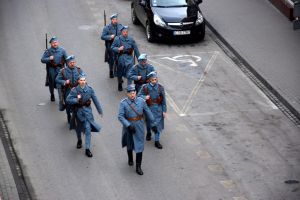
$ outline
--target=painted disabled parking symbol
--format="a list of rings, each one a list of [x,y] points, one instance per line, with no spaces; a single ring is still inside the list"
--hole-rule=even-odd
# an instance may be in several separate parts
[[[207,76],[217,57],[218,52],[195,52],[189,55],[185,54],[169,55],[156,55],[148,56],[148,61],[157,69],[163,74],[168,74],[168,77],[173,77],[166,79],[160,79],[166,88],[166,96],[168,103],[174,110],[179,116],[186,116],[192,108],[193,101],[204,82]],[[178,81],[183,80],[185,81]]]
[[[202,58],[198,56],[194,55],[176,55],[178,56],[170,57],[164,57],[160,59],[164,59],[169,60],[176,62],[185,63],[185,64],[190,66],[193,67],[197,67],[199,62],[203,59]]]

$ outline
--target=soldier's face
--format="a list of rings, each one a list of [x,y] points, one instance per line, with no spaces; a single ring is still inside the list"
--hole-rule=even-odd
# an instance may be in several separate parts
[[[111,21],[112,24],[115,25],[118,23],[118,19],[117,18],[113,18]]]
[[[128,92],[127,95],[129,99],[135,99],[136,97],[136,91],[130,91],[132,92]]]
[[[78,81],[78,82],[81,87],[85,86],[86,82],[86,79],[84,78],[80,78]]]
[[[68,65],[70,68],[74,68],[76,64],[76,62],[74,61],[70,61],[68,64]]]
[[[142,60],[140,61],[141,65],[144,65],[142,66],[146,65],[147,61],[148,60]]]
[[[59,44],[58,41],[54,41],[52,42],[51,43],[51,47],[53,48],[57,48]]]
[[[128,30],[123,30],[122,33],[123,36],[126,37],[128,36]]]
[[[151,78],[150,81],[151,84],[155,85],[157,82],[157,78]]]

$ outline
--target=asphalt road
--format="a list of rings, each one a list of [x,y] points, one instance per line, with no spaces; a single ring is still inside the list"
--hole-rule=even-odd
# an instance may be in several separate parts
[[[31,0],[1,0],[0,5],[0,37],[2,45],[0,52],[0,108],[5,110],[5,117],[27,180],[31,186],[31,191],[35,199],[108,199],[112,200],[119,199],[127,200],[136,199],[152,200],[169,199],[203,200],[230,199],[238,200],[275,199],[300,199],[300,185],[287,185],[283,181],[293,179],[300,180],[299,158],[300,148],[299,131],[242,73],[211,39],[209,30],[204,42],[183,44],[146,43],[144,29],[130,22],[130,1],[114,0],[110,1],[58,0],[49,1]],[[149,56],[149,62],[155,66],[159,74],[159,80],[167,90],[169,114],[161,141],[164,146],[163,150],[156,150],[152,142],[147,142],[143,159],[144,176],[138,176],[133,168],[128,166],[125,150],[121,148],[121,126],[117,119],[118,106],[125,93],[118,93],[116,80],[108,79],[108,67],[103,61],[104,45],[99,36],[103,26],[103,9],[109,15],[115,12],[120,13],[120,22],[130,26],[129,32],[136,40],[141,52],[146,52]],[[95,156],[91,159],[86,157],[83,150],[76,150],[76,133],[68,131],[65,114],[58,111],[57,102],[50,103],[48,89],[44,87],[45,67],[39,61],[45,47],[44,36],[46,32],[59,37],[62,46],[70,53],[76,56],[79,65],[88,75],[88,82],[94,89],[104,109],[103,119],[95,113],[95,119],[103,125],[102,133],[92,136],[92,151]]]

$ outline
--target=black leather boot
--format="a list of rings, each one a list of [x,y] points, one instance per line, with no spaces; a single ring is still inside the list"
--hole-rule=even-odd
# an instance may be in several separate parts
[[[128,164],[129,166],[133,166],[134,162],[133,161],[133,154],[132,150],[127,150],[128,158]]]
[[[82,148],[82,140],[80,140],[82,139],[78,140],[77,144],[76,148],[77,146],[77,150],[78,149]]]
[[[87,157],[92,157],[93,156],[90,150],[88,148],[87,150],[86,148],[85,153]]]
[[[53,103],[55,100],[55,98],[54,93],[53,95],[52,93],[50,98]]]
[[[118,83],[118,91],[123,91],[123,88],[122,83]]]
[[[163,148],[159,141],[155,141],[155,147],[159,149],[162,149]]]
[[[71,118],[71,114],[67,114],[67,118],[68,124],[70,124]]]
[[[143,172],[141,168],[142,158],[142,152],[138,153],[136,155],[136,173],[139,175],[143,175]]]
[[[110,78],[114,78],[113,70],[110,70],[109,76]]]
[[[152,140],[151,139],[151,132],[147,132],[146,139],[148,141]]]

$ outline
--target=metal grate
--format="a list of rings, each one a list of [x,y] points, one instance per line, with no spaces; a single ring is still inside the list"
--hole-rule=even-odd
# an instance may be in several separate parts
[[[19,196],[19,200],[30,200],[31,198],[30,194],[23,175],[22,169],[20,165],[19,161],[12,144],[11,138],[8,131],[2,112],[1,110],[0,113],[0,138],[2,141],[11,171],[14,179]]]

